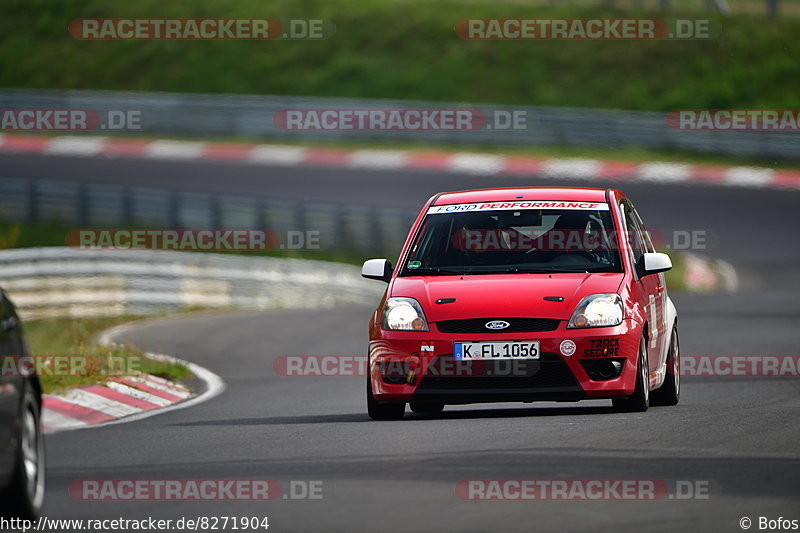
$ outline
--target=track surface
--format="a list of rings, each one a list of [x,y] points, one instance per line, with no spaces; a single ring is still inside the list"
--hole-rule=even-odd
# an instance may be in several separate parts
[[[271,531],[740,531],[740,517],[800,518],[800,450],[800,381],[789,379],[686,379],[679,407],[655,408],[643,414],[616,414],[605,401],[578,404],[486,405],[448,408],[440,419],[409,415],[401,422],[369,422],[365,414],[363,378],[285,378],[274,374],[271,361],[279,355],[365,354],[368,307],[320,311],[210,315],[170,319],[133,328],[120,339],[197,362],[221,375],[229,390],[206,404],[129,424],[53,435],[48,439],[49,473],[46,513],[49,517],[128,518],[228,515],[270,517]],[[730,261],[744,272],[743,292],[731,295],[673,295],[680,315],[684,354],[764,355],[796,354],[800,299],[797,193],[619,183],[633,198],[651,228],[706,230],[714,237],[707,253]],[[155,180],[194,190],[212,189],[315,200],[413,207],[437,190],[503,185],[567,185],[563,182],[448,175],[276,168],[3,156],[0,160],[6,175],[80,176],[97,181]],[[77,502],[66,491],[75,479],[270,478],[280,480],[323,480],[323,500],[252,503]],[[710,481],[710,500],[641,502],[466,502],[455,497],[455,482],[472,478],[684,479]]]

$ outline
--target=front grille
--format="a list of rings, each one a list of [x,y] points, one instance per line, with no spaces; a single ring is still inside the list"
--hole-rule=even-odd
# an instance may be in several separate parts
[[[542,354],[540,359],[531,361],[519,360],[476,360],[460,362],[464,365],[474,364],[474,371],[463,369],[452,362],[452,355],[442,355],[438,359],[451,361],[450,365],[443,365],[442,368],[452,368],[451,375],[438,375],[434,372],[426,372],[418,388],[419,393],[434,391],[451,391],[455,392],[468,390],[479,391],[539,391],[551,389],[579,389],[575,376],[563,359],[555,354]]]
[[[439,331],[445,333],[460,333],[464,334],[471,333],[510,333],[533,332],[553,331],[557,329],[560,321],[556,319],[528,318],[501,318],[493,317],[491,318],[483,318],[437,321],[435,323]],[[486,323],[493,321],[504,321],[509,323],[509,327],[502,329],[490,329],[486,327]]]

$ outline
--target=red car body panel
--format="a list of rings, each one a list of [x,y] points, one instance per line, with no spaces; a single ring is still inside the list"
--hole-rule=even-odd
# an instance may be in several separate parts
[[[626,239],[619,239],[624,272],[410,276],[398,276],[399,268],[395,269],[385,295],[371,318],[368,373],[374,398],[379,401],[398,400],[433,400],[445,403],[466,403],[492,401],[572,400],[629,396],[634,392],[639,344],[644,335],[648,340],[650,388],[657,388],[664,380],[667,338],[675,318],[670,311],[662,273],[638,277]],[[439,368],[452,357],[454,341],[508,341],[539,340],[543,365],[569,369],[575,384],[557,383],[530,390],[495,390],[491,381],[468,380],[486,368]],[[573,188],[512,188],[508,189],[474,190],[436,195],[425,204],[410,230],[397,264],[404,265],[430,206],[486,202],[562,201],[607,203],[617,231],[626,231],[620,203],[628,199],[617,190]],[[619,326],[576,329],[567,329],[567,323],[582,297],[600,293],[618,293],[623,301],[624,319]],[[440,330],[437,324],[442,320],[526,317],[559,321],[554,330],[534,332],[448,333]],[[386,298],[407,297],[419,301],[429,325],[429,331],[391,331],[382,328],[382,313]],[[619,376],[612,379],[592,379],[587,369],[591,361],[615,358],[624,363]],[[431,372],[438,376],[453,377],[444,390],[427,390],[420,385]],[[386,369],[397,362],[402,373],[387,383]],[[574,354],[564,355],[561,345],[567,339],[575,344]],[[456,298],[452,303],[435,303],[442,298]],[[548,301],[544,297],[562,297],[564,301]]]

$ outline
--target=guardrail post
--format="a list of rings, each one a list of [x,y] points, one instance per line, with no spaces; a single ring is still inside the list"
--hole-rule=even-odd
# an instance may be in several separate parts
[[[370,227],[370,252],[374,254],[380,254],[383,250],[382,234],[381,227],[380,210],[373,208],[368,210],[367,215],[367,222]]]
[[[213,229],[222,229],[221,208],[221,201],[219,195],[211,195],[211,203],[210,224]]]
[[[329,247],[339,250],[344,250],[348,252],[352,252],[354,247],[353,247],[351,235],[349,234],[346,219],[345,207],[338,205],[335,208],[335,224],[334,243],[329,243]]]
[[[257,212],[257,216],[256,221],[257,229],[262,230],[267,230],[268,222],[267,206],[265,201],[262,199],[258,201],[256,206]]]
[[[170,224],[173,229],[182,229],[181,219],[180,215],[181,203],[180,197],[178,191],[171,191],[169,194],[169,216]]]
[[[38,190],[38,180],[34,178],[28,178],[28,189],[27,193],[28,197],[27,205],[28,203],[27,218],[28,222],[31,223],[38,221],[38,201],[39,197]]]
[[[121,207],[120,214],[120,221],[122,226],[130,227],[133,221],[132,204],[133,203],[132,196],[132,191],[130,187],[121,187],[120,192],[121,197],[120,200]]]
[[[83,182],[78,184],[76,207],[76,221],[79,226],[84,228],[89,225],[89,206],[88,185]]]
[[[301,201],[296,204],[295,215],[295,222],[297,226],[297,230],[300,231],[305,232],[307,228],[307,223],[306,208],[305,204]]]

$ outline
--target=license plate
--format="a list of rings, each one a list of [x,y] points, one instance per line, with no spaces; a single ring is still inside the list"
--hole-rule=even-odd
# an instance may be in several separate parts
[[[540,341],[517,341],[513,342],[454,342],[454,359],[459,360],[482,359],[539,359],[540,353]]]

